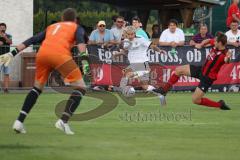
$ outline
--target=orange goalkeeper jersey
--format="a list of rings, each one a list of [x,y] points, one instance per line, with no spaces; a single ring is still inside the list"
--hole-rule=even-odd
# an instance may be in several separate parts
[[[71,53],[70,51],[73,46],[75,42],[76,36],[77,24],[73,22],[60,22],[49,26],[48,28],[47,26],[45,38],[41,46],[41,48],[47,49],[51,52],[55,52],[57,51],[62,53],[66,53],[70,55]],[[56,51],[53,51],[54,50]]]

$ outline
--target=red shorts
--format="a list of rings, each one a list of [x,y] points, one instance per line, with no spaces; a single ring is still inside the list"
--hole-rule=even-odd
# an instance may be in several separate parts
[[[45,84],[47,82],[50,72],[55,69],[56,70],[61,74],[65,81],[65,82],[69,82],[69,83],[77,81],[82,79],[82,75],[77,64],[76,64],[71,55],[72,54],[66,53],[56,53],[52,52],[52,48],[51,50],[46,48],[41,48],[37,54],[36,59],[36,67],[35,80],[37,81],[41,84]]]

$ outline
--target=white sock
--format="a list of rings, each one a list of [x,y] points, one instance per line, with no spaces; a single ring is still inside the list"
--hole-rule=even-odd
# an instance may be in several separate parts
[[[156,89],[154,86],[150,85],[148,85],[148,87],[146,91],[150,92],[154,89]]]
[[[128,77],[122,77],[122,78],[120,82],[120,88],[123,88],[128,85]]]

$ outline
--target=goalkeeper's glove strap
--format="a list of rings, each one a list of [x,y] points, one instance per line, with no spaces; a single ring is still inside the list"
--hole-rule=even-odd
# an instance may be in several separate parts
[[[11,51],[11,54],[14,56],[18,54],[19,52],[19,51],[16,47],[15,49]]]
[[[80,55],[82,58],[83,56],[87,56],[89,55],[85,52],[81,52]]]

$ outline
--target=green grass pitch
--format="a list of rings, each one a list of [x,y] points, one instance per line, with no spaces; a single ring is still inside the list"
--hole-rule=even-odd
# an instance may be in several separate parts
[[[225,111],[197,106],[191,103],[191,93],[173,93],[168,95],[167,99],[168,107],[160,107],[157,97],[147,98],[139,98],[135,107],[128,106],[123,101],[119,99],[119,105],[111,112],[101,117],[89,121],[75,122],[70,122],[71,127],[75,132],[75,136],[68,136],[53,127],[57,119],[54,112],[54,106],[60,101],[67,98],[67,95],[59,94],[43,94],[39,99],[37,104],[28,117],[25,124],[28,133],[24,135],[15,134],[11,129],[13,122],[18,114],[26,94],[16,94],[0,95],[0,160],[7,160],[84,160],[205,160],[239,160],[240,156],[240,98],[239,94],[225,93],[208,93],[207,96],[215,100],[224,99],[231,107],[232,111]],[[77,111],[78,113],[90,110],[102,102],[93,98],[85,97]],[[179,119],[163,118],[161,119],[139,118],[134,117],[138,112],[142,116],[152,113],[159,113],[167,115],[186,115]],[[127,113],[132,119],[124,117]]]

